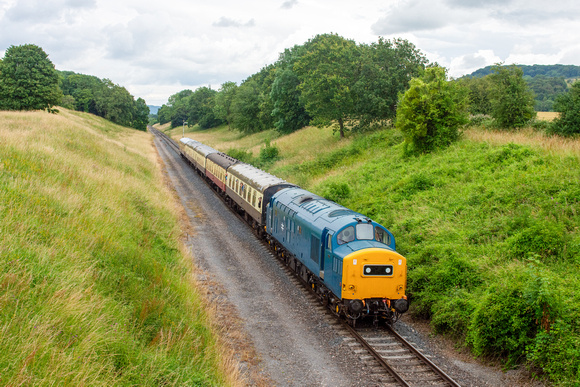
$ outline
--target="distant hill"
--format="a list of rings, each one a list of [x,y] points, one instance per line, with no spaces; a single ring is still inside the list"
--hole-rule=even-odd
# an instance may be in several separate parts
[[[158,111],[160,107],[161,106],[150,105],[146,105],[149,107],[150,111],[150,115],[157,115]]]
[[[570,84],[575,80],[580,78],[580,66],[555,64],[557,65],[516,65],[522,69],[525,78],[530,88],[535,93],[535,109],[538,111],[552,111],[555,99],[558,95],[566,92]],[[483,77],[491,74],[492,65],[477,70],[470,74],[463,77],[474,78]]]
[[[525,76],[533,77],[541,75],[548,77],[562,77],[566,79],[571,79],[580,78],[580,66],[574,65],[567,65],[558,64],[554,65],[516,65],[523,70]],[[490,74],[492,66],[486,66],[488,67],[481,68],[466,76],[469,77],[482,77]]]

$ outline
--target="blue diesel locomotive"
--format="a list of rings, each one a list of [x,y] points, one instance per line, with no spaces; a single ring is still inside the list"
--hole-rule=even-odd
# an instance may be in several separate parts
[[[358,319],[369,316],[373,318],[375,324],[381,320],[392,323],[409,308],[406,293],[406,259],[395,251],[395,239],[387,229],[363,215],[309,192],[248,164],[243,163],[199,142],[183,137],[180,142],[181,155],[208,181],[233,209],[240,213],[255,230],[259,236],[266,239],[282,260],[337,314],[344,316],[353,326]]]

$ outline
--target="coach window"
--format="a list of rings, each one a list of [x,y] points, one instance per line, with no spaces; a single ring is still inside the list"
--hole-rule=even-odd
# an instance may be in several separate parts
[[[355,231],[353,226],[349,226],[341,231],[337,236],[337,240],[339,245],[353,241],[355,238]]]

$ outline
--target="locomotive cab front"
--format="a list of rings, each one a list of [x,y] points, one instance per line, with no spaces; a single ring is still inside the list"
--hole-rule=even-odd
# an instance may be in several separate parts
[[[382,316],[393,322],[401,314],[407,311],[408,307],[406,296],[406,259],[394,250],[394,240],[389,232],[381,226],[370,221],[364,222],[358,220],[356,224],[348,225],[336,234],[336,241],[337,247],[334,252],[338,256],[342,256],[342,275],[340,292],[344,311],[347,316],[354,320],[368,315]]]

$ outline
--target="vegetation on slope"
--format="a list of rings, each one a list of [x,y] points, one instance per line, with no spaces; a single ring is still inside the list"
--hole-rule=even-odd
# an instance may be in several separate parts
[[[170,193],[164,185],[149,135],[117,126],[95,116],[64,110],[59,114],[8,112],[0,113],[0,302],[0,385],[144,385],[227,385],[229,377],[224,376],[223,359],[200,298],[193,285],[190,261],[179,251],[177,216]]]
[[[580,145],[578,140],[547,138],[533,131],[493,132],[472,128],[465,133],[463,139],[446,149],[420,156],[404,157],[402,135],[394,129],[380,131],[364,136],[353,136],[342,142],[327,129],[307,128],[271,142],[279,148],[281,159],[268,168],[270,172],[372,217],[392,230],[397,240],[397,249],[409,259],[409,292],[412,302],[412,315],[430,320],[434,331],[452,335],[477,355],[504,360],[506,367],[524,363],[562,385],[577,385],[580,381],[580,199]],[[211,141],[211,131],[193,132],[192,136],[227,151],[240,140],[233,133],[229,144],[224,130]],[[245,149],[261,149],[261,139],[245,137]]]

